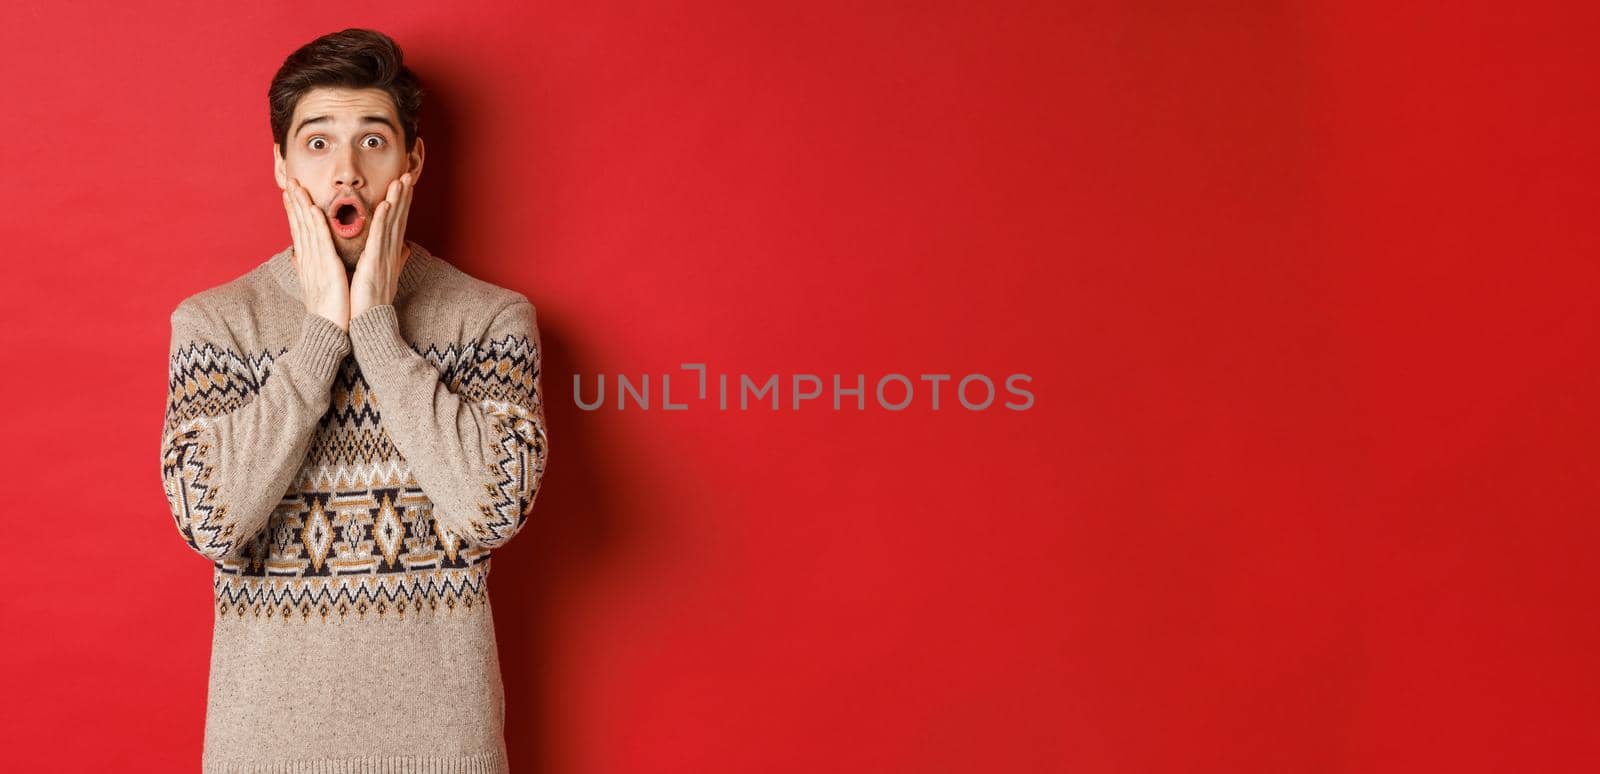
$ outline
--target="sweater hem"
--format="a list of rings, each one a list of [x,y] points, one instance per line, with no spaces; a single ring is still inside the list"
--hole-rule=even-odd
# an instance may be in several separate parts
[[[508,774],[506,758],[499,752],[488,753],[445,756],[367,756],[303,759],[205,759],[202,765],[202,774]]]

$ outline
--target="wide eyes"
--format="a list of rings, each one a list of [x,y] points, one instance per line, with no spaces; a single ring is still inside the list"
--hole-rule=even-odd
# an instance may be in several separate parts
[[[361,146],[368,149],[376,149],[384,147],[386,140],[381,135],[373,134],[363,138],[361,142]],[[308,139],[307,146],[309,149],[318,151],[326,149],[329,145],[328,141],[324,137],[319,136]]]

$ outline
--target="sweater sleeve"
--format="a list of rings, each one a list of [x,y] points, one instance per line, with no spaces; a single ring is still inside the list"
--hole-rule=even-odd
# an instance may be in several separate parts
[[[166,498],[179,532],[192,549],[215,562],[238,555],[265,526],[302,465],[314,431],[331,403],[331,387],[341,362],[351,349],[347,332],[325,317],[306,311],[296,341],[265,369],[258,369],[238,351],[224,329],[188,299],[171,314],[172,337],[169,352],[169,389],[162,443],[162,474]]]
[[[523,527],[536,497],[547,459],[547,437],[540,379],[540,346],[534,307],[523,296],[497,312],[481,337],[462,349],[458,363],[441,370],[408,345],[401,335],[394,305],[373,306],[350,321],[351,346],[393,443],[408,463],[415,479],[433,503],[437,525],[473,546],[492,549],[504,545]]]

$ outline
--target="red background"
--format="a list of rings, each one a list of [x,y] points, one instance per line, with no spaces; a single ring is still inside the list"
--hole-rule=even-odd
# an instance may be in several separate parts
[[[157,471],[168,313],[182,297],[241,275],[290,242],[272,178],[265,88],[293,47],[348,25],[391,33],[432,92],[412,236],[470,273],[527,294],[540,310],[552,455],[534,524],[496,557],[494,581],[513,768],[521,772],[1023,772],[1595,770],[1600,674],[1596,664],[1596,412],[1595,11],[1532,4],[1130,3],[487,4],[448,11],[432,3],[306,4],[254,11],[211,2],[136,9],[24,1],[0,13],[5,406],[9,554],[4,563],[4,743],[9,771],[192,771],[200,754],[211,621],[209,567],[181,542],[163,502]],[[953,403],[834,413],[826,397],[797,410],[579,411],[572,375],[661,374],[693,360],[733,375],[1031,374],[1034,408],[970,412]]]

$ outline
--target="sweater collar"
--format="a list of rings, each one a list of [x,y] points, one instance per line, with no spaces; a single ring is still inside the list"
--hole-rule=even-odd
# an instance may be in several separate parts
[[[429,253],[415,241],[407,240],[406,244],[412,249],[402,269],[398,280],[397,299],[404,297],[421,285],[439,259]],[[296,300],[302,300],[302,295],[299,276],[292,259],[292,245],[268,259],[267,264],[270,272],[284,290]]]

